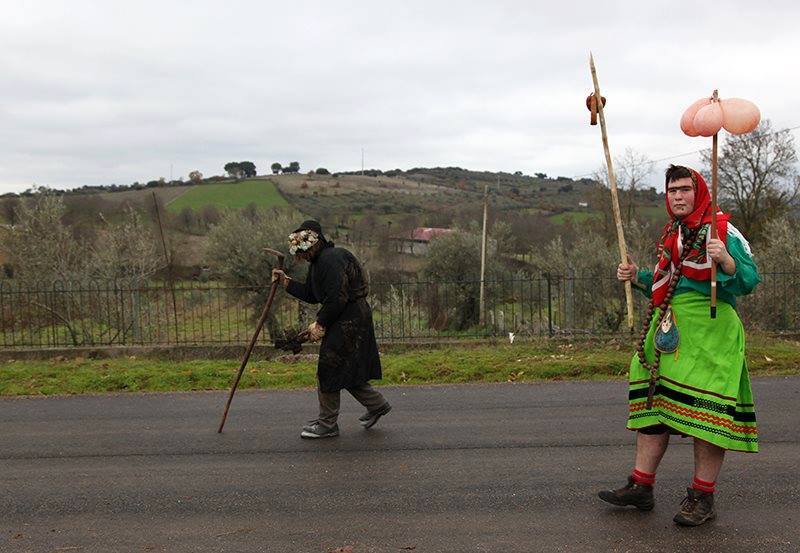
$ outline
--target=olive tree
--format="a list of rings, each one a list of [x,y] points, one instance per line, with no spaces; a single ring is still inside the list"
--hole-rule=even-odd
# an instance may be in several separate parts
[[[246,297],[254,309],[254,313],[258,314],[266,301],[271,282],[271,271],[276,265],[276,257],[266,252],[264,247],[286,252],[288,234],[297,226],[297,217],[286,210],[255,208],[246,213],[236,210],[230,210],[223,213],[218,224],[213,226],[209,234],[207,257],[213,269],[227,283],[237,287],[237,295]],[[274,314],[282,302],[283,294],[279,294],[271,315],[268,319],[266,325],[271,336],[275,336],[280,330],[278,321]],[[287,255],[286,262],[286,273],[304,279],[304,270]]]

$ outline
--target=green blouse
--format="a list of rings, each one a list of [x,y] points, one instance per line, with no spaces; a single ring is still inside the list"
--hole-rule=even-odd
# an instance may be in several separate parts
[[[736,264],[736,272],[732,275],[728,275],[718,267],[717,274],[717,299],[736,307],[736,296],[749,294],[761,280],[755,262],[743,243],[736,235],[729,232],[726,243],[726,248]],[[696,291],[710,297],[710,280],[698,281],[681,276],[675,289],[675,295],[691,291]],[[640,269],[637,274],[638,281],[634,286],[642,292],[648,298],[652,296],[653,273],[652,269]]]

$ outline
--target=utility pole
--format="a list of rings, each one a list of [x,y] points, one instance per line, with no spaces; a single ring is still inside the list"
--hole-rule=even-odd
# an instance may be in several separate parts
[[[153,201],[161,238],[165,261],[167,265],[167,273],[172,299],[173,307],[175,338],[175,343],[178,344],[179,340],[177,305],[175,291],[175,287],[172,266],[172,260],[168,253],[165,240],[163,226],[160,215],[160,212],[155,191],[152,192]]]
[[[485,269],[487,237],[488,194],[488,183],[484,190],[483,222],[481,252],[480,283],[479,316],[480,325],[483,326],[485,323]]]
[[[364,167],[364,148],[361,148],[361,154],[362,159],[361,161],[362,169],[361,173],[363,177],[365,172]]]

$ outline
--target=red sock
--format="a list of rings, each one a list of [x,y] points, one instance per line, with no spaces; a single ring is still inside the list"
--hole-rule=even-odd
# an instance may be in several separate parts
[[[640,485],[654,485],[656,477],[656,473],[648,473],[634,468],[632,475],[635,484]]]
[[[711,482],[705,481],[700,479],[695,476],[692,482],[692,488],[696,490],[708,493],[715,493],[715,482]]]

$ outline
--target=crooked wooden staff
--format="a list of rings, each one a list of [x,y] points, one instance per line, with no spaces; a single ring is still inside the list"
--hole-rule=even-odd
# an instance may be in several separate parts
[[[242,360],[240,367],[231,387],[227,400],[223,415],[217,433],[221,433],[225,424],[229,409],[235,392],[250,356],[269,313],[280,281],[274,281],[271,286],[267,302],[264,308],[248,347]],[[284,254],[273,249],[265,248],[266,252],[277,256],[277,269],[283,269],[284,261]]]
[[[608,172],[612,201],[612,208],[616,226],[618,244],[621,263],[628,263],[628,258],[619,204],[617,186],[608,141],[604,112],[605,99],[601,95],[597,74],[592,54],[590,52],[590,68],[595,92],[587,98],[587,106],[592,113],[590,124],[594,125],[598,115],[600,123],[602,139]],[[624,282],[627,308],[627,327],[632,333],[634,324],[633,315],[633,304],[632,287],[630,281]]]

